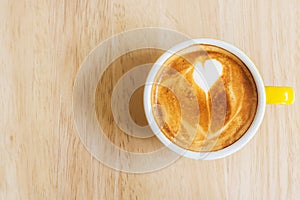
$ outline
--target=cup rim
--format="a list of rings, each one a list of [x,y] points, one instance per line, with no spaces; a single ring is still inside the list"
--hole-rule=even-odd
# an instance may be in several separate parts
[[[263,80],[260,75],[258,70],[254,64],[246,54],[236,47],[226,42],[219,40],[207,38],[201,38],[197,39],[192,39],[178,44],[174,46],[168,50],[162,55],[159,58],[154,64],[151,69],[146,80],[143,97],[145,114],[148,121],[150,127],[159,140],[171,150],[182,156],[198,160],[213,160],[222,158],[230,155],[241,149],[243,147],[250,141],[257,131],[262,121],[265,112],[266,102],[266,98]],[[258,103],[256,113],[254,118],[248,130],[244,133],[242,137],[232,144],[222,149],[216,151],[208,152],[197,152],[185,149],[175,144],[166,137],[162,132],[158,126],[155,120],[152,112],[151,99],[151,95],[152,88],[156,75],[160,69],[167,59],[171,57],[174,53],[178,52],[183,49],[196,44],[204,44],[216,46],[224,49],[232,53],[238,57],[247,67],[251,73],[254,79],[256,85],[258,97]]]

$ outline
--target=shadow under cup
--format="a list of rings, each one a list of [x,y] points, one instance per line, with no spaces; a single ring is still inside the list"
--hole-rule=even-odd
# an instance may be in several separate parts
[[[159,139],[172,150],[187,157],[199,159],[204,159],[204,153],[212,153],[225,152],[225,154],[216,157],[223,157],[234,152],[231,148],[241,142],[246,143],[252,136],[247,138],[242,136],[247,133],[255,119],[259,101],[259,96],[255,78],[251,70],[241,56],[235,54],[231,51],[216,44],[195,43],[191,42],[190,44],[175,46],[158,59],[149,74],[147,81],[148,83],[155,82],[150,86],[146,86],[146,90],[144,96],[146,114],[148,121],[153,121],[151,128]],[[194,73],[199,73],[201,78],[208,88],[207,92],[195,79]],[[221,64],[221,74],[220,72],[217,65]],[[205,159],[215,159],[212,156]],[[148,107],[151,101],[151,109]],[[230,48],[234,47],[228,44]],[[241,52],[235,48],[235,50]]]
[[[164,147],[163,145],[153,134],[146,119],[143,104],[144,83],[153,63],[165,52],[161,50],[148,48],[150,49],[141,49],[129,52],[121,56],[111,63],[103,74],[97,85],[95,96],[95,105],[96,115],[99,123],[103,129],[103,132],[112,144],[119,148],[129,152],[143,153],[155,151]]]

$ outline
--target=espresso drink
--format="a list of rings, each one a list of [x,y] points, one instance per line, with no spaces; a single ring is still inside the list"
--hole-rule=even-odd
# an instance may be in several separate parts
[[[247,130],[253,121],[256,111],[258,99],[256,85],[250,72],[244,63],[237,57],[228,51],[216,46],[208,45],[193,45],[173,55],[165,62],[156,76],[152,91],[152,111],[156,122],[160,129],[167,138],[174,143],[179,146],[192,151],[201,152],[216,151],[224,148],[236,142]]]

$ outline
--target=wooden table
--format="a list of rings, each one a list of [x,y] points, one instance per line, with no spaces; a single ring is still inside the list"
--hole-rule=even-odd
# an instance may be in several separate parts
[[[111,169],[94,158],[84,146],[80,139],[75,125],[72,105],[73,87],[82,62],[92,49],[109,37],[127,30],[152,26],[172,29],[184,33],[193,38],[206,37],[215,38],[229,42],[243,50],[257,65],[266,85],[288,85],[294,87],[296,95],[300,92],[299,74],[300,46],[300,0],[238,1],[188,1],[172,0],[165,1],[103,0],[75,1],[41,0],[15,1],[1,0],[0,5],[0,167],[0,199],[192,199],[300,199],[300,104],[298,100],[291,106],[268,105],[263,122],[257,134],[242,150],[229,157],[214,161],[198,161],[182,158],[168,167],[151,173],[137,174],[126,173]],[[106,81],[116,82],[116,76],[106,76]],[[153,138],[153,144],[159,146],[157,140]],[[108,132],[115,133],[108,125]],[[109,138],[118,142],[122,139]]]

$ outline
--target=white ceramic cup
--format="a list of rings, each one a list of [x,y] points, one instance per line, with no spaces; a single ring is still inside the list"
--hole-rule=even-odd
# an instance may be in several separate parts
[[[266,104],[266,92],[264,84],[258,70],[251,60],[240,50],[232,45],[225,42],[213,39],[193,39],[179,44],[173,47],[164,53],[156,62],[151,69],[147,78],[144,90],[144,108],[147,120],[152,130],[161,142],[165,145],[171,150],[185,157],[200,160],[212,160],[222,158],[232,154],[239,150],[247,144],[256,133],[262,121],[264,115]],[[232,53],[238,57],[247,66],[251,73],[254,79],[256,85],[258,96],[258,103],[256,113],[253,121],[248,129],[241,138],[229,146],[217,151],[207,152],[198,152],[192,151],[182,148],[171,141],[164,135],[158,126],[154,118],[152,110],[151,101],[151,93],[153,85],[156,75],[167,59],[176,53],[191,46],[197,44],[206,44],[220,47]]]

